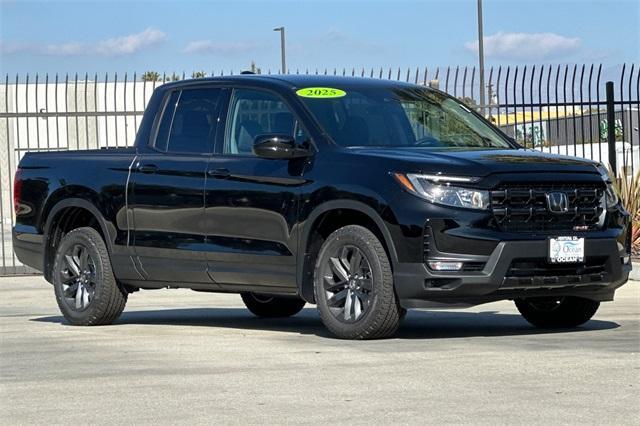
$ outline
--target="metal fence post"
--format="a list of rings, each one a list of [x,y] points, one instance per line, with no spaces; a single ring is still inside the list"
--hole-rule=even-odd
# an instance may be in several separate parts
[[[614,93],[614,84],[611,80],[606,83],[606,103],[607,125],[607,138],[609,162],[610,166],[615,177],[617,177],[617,166],[615,132],[615,116]]]

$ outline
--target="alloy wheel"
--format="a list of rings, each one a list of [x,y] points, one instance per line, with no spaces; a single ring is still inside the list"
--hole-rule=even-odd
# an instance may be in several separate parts
[[[256,302],[265,304],[273,302],[274,298],[273,296],[257,294],[255,293],[250,293],[252,298],[253,298]]]
[[[371,304],[373,296],[373,283],[370,262],[358,247],[351,245],[343,245],[324,263],[322,272],[323,280],[323,287],[327,300],[327,304],[331,313],[340,321],[349,323],[358,321],[365,315]]]
[[[88,251],[86,247],[80,244],[75,244],[68,249],[64,256],[64,265],[60,272],[60,278],[65,302],[68,306],[77,311],[81,311],[87,308],[91,303],[94,297],[96,288],[95,263]]]

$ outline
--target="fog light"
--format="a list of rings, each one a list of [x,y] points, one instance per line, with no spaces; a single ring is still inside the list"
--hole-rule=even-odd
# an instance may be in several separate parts
[[[461,262],[439,261],[429,261],[428,266],[432,269],[438,271],[458,271],[462,269],[463,263]]]

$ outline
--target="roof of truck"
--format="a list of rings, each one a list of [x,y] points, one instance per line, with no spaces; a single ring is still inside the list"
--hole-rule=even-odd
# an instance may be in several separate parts
[[[236,83],[245,82],[248,80],[269,86],[276,86],[293,88],[310,87],[347,87],[351,88],[362,87],[399,88],[419,87],[413,84],[391,80],[362,77],[315,75],[274,75],[252,74],[240,74],[242,75],[222,76],[183,80],[175,82],[168,83],[162,86],[167,88],[176,87],[198,83],[215,82]]]

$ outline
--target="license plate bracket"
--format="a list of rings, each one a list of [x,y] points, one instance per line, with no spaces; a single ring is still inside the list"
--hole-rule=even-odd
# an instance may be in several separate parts
[[[585,238],[572,236],[560,236],[556,237],[548,238],[548,261],[551,263],[580,263],[584,262],[585,254]]]

